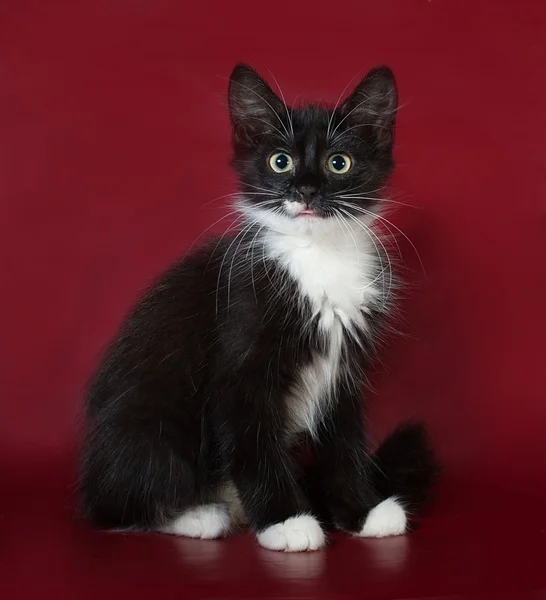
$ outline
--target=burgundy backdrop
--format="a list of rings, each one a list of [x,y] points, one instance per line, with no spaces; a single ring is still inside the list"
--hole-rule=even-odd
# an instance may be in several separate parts
[[[152,0],[4,0],[0,5],[0,268],[2,285],[0,367],[0,584],[13,598],[36,592],[76,599],[115,592],[136,597],[160,588],[163,597],[248,597],[264,595],[392,598],[411,597],[544,597],[546,555],[546,410],[544,376],[546,224],[546,4],[541,0],[402,0],[282,3]],[[369,421],[375,440],[408,415],[426,420],[444,466],[444,480],[419,530],[405,538],[374,541],[351,540],[337,535],[328,551],[295,557],[259,550],[248,535],[219,543],[103,534],[71,521],[82,389],[100,353],[138,292],[226,211],[219,198],[235,190],[229,167],[229,127],[225,94],[231,67],[240,59],[276,76],[288,100],[335,100],[351,78],[378,64],[389,63],[397,75],[402,105],[398,123],[395,198],[414,207],[401,207],[391,218],[415,244],[427,274],[406,238],[398,237],[408,290],[398,334],[384,348],[374,382]]]

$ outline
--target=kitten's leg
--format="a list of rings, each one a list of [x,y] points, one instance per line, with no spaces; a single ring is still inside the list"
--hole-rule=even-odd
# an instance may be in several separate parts
[[[187,508],[195,505],[195,497],[203,497],[203,490],[196,485],[197,478],[194,466],[195,448],[199,448],[199,440],[191,440],[189,436],[184,439],[185,447],[179,442],[177,429],[172,433],[164,426],[162,433],[162,444],[157,444],[157,427],[121,427],[103,423],[101,427],[93,426],[84,444],[83,465],[80,476],[80,489],[83,516],[98,526],[117,529],[129,529],[147,531],[159,531],[165,526],[167,518],[182,514]],[[208,482],[208,489],[213,487],[214,482]]]
[[[159,532],[175,535],[204,539],[214,539],[222,537],[228,534],[231,527],[231,521],[229,511],[227,506],[223,504],[207,504],[189,508],[180,515],[171,520],[168,524],[161,528]]]
[[[373,488],[369,474],[369,456],[367,452],[363,422],[362,400],[359,394],[341,385],[336,402],[328,418],[322,425],[316,445],[318,475],[325,502],[331,512],[334,524],[339,528],[362,537],[381,537],[404,534],[407,526],[407,517],[403,507],[394,497],[381,501]]]
[[[269,549],[283,551],[298,551],[317,550],[325,545],[325,536],[321,526],[309,510],[309,504],[297,483],[294,464],[286,445],[282,422],[282,413],[278,412],[282,399],[275,404],[275,395],[263,385],[267,378],[255,379],[263,384],[233,402],[223,426],[226,458],[246,516],[251,526],[256,531],[259,544]],[[227,403],[224,397],[224,408]]]

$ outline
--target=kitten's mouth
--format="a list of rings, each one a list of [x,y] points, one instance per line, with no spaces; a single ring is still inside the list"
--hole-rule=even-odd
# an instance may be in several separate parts
[[[321,213],[305,203],[299,201],[289,200],[284,201],[284,207],[287,214],[288,215],[293,218],[319,219],[323,216]]]
[[[310,209],[305,209],[300,212],[299,212],[297,216],[300,217],[314,217],[316,218],[321,217],[314,210]]]

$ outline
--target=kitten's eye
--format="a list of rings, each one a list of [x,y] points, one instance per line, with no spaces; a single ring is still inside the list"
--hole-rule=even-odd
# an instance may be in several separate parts
[[[290,155],[283,153],[275,153],[270,157],[269,161],[269,165],[274,172],[279,173],[283,173],[287,172],[291,170],[293,166],[293,161]]]
[[[349,171],[352,165],[352,162],[348,155],[344,154],[335,154],[329,158],[327,163],[329,170],[337,174],[343,174]]]

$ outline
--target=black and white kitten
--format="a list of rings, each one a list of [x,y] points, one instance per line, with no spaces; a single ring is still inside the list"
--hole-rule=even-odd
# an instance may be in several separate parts
[[[422,427],[410,424],[395,431],[372,457],[368,453],[363,424],[362,386],[376,333],[389,303],[390,276],[381,241],[370,227],[381,208],[380,194],[393,168],[393,141],[397,96],[395,81],[389,68],[373,69],[342,104],[330,110],[321,106],[287,107],[256,72],[246,66],[236,66],[229,84],[229,105],[233,129],[234,167],[240,178],[241,192],[237,204],[242,224],[236,236],[215,239],[174,266],[145,294],[124,324],[96,374],[89,393],[80,487],[85,517],[99,526],[161,532],[198,538],[225,537],[237,524],[250,523],[262,547],[286,551],[316,550],[326,544],[325,528],[336,527],[358,536],[375,537],[403,534],[407,528],[407,510],[420,503],[435,476],[435,464]]]

